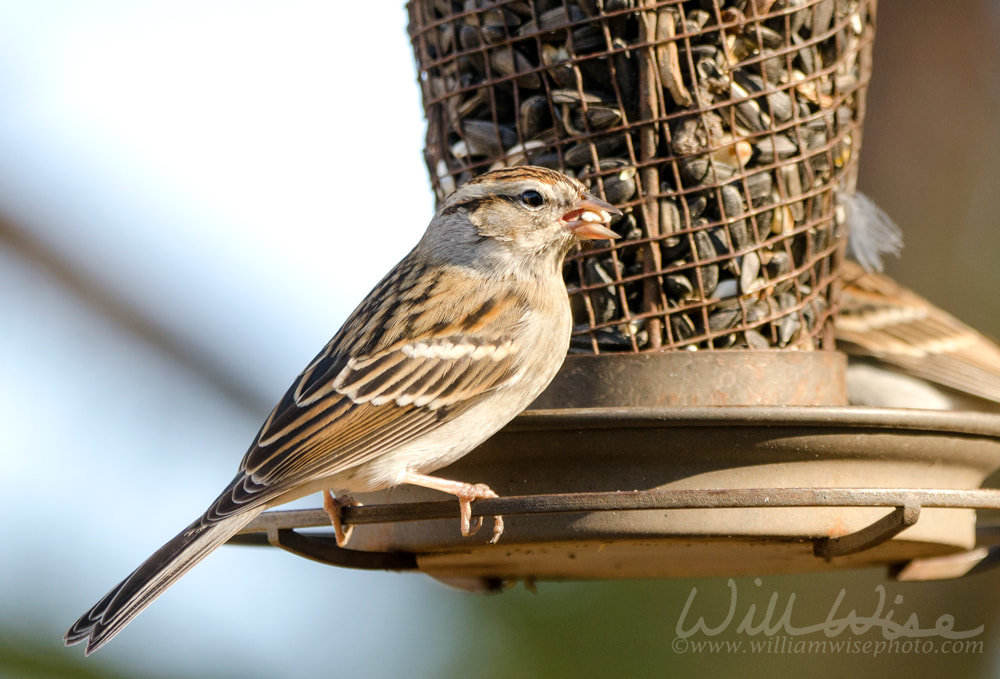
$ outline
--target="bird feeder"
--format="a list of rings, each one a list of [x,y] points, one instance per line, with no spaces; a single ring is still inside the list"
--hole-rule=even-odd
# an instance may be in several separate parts
[[[357,526],[348,549],[337,548],[332,535],[300,531],[305,526],[330,526],[323,510],[265,512],[238,537],[239,542],[274,545],[306,557],[346,567],[420,571],[469,589],[491,588],[510,581],[699,576],[804,572],[885,565],[911,579],[962,575],[986,556],[976,532],[976,509],[1000,509],[1000,491],[979,489],[985,478],[1000,466],[1000,415],[864,408],[838,405],[796,405],[800,401],[833,400],[844,386],[801,377],[837,373],[830,364],[844,358],[833,352],[715,352],[710,355],[673,352],[625,357],[569,357],[568,365],[537,403],[481,447],[438,475],[486,483],[502,497],[472,503],[474,516],[504,515],[506,527],[499,545],[488,544],[490,530],[468,538],[458,533],[458,505],[429,490],[410,486],[356,497],[365,505],[345,509],[344,521]],[[589,388],[603,383],[649,385],[655,378],[679,385],[669,402],[645,403],[645,389],[600,391]],[[753,396],[753,404],[732,405],[741,392]],[[710,405],[718,392],[726,394],[727,405]],[[779,386],[767,393],[754,387],[771,382]],[[778,371],[784,379],[759,380]],[[739,389],[734,374],[748,378]]]
[[[337,548],[331,532],[301,530],[330,524],[322,510],[264,512],[234,542],[274,545],[309,558],[345,567],[419,571],[473,590],[518,580],[666,577],[783,573],[888,565],[901,577],[915,579],[962,575],[986,557],[974,510],[1000,508],[1000,492],[979,487],[1000,464],[1000,415],[861,408],[846,405],[843,355],[834,351],[832,325],[839,302],[839,271],[847,233],[837,211],[837,191],[854,191],[875,25],[875,0],[410,0],[410,30],[427,119],[426,161],[438,200],[477,174],[504,165],[539,164],[574,175],[625,213],[613,227],[622,238],[569,256],[564,272],[575,317],[570,355],[556,380],[531,408],[477,450],[436,475],[490,485],[501,497],[474,501],[474,516],[504,515],[506,528],[499,545],[488,544],[489,530],[468,538],[459,535],[457,503],[429,490],[409,486],[355,498],[364,505],[344,509],[344,522],[357,526],[348,548]]]

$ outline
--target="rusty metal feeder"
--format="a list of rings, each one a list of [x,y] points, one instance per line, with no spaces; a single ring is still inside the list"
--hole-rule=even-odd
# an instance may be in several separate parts
[[[458,533],[456,503],[426,489],[407,487],[357,497],[365,505],[345,510],[345,521],[358,526],[348,549],[338,549],[330,531],[302,532],[302,527],[330,525],[322,510],[267,512],[248,526],[236,542],[274,545],[308,558],[347,567],[421,571],[462,588],[489,588],[506,581],[699,576],[804,572],[883,565],[909,579],[951,576],[967,570],[984,557],[977,542],[975,509],[1000,509],[1000,491],[978,489],[986,477],[1000,466],[1000,416],[990,414],[860,408],[841,405],[843,382],[828,377],[842,375],[843,356],[829,352],[773,352],[671,353],[638,356],[570,357],[564,370],[536,405],[476,451],[438,474],[491,485],[502,497],[473,503],[474,516],[505,515],[506,529],[499,545],[488,545],[489,530],[467,539]],[[617,372],[613,385],[685,379],[684,402],[637,406],[634,394],[593,390],[588,363],[601,366],[600,381]],[[742,399],[739,389],[718,390],[719,384],[759,385],[758,372],[783,370],[795,380],[769,380],[777,386],[767,392],[748,387],[753,405],[706,405],[719,393]],[[779,385],[795,381],[798,397]],[[553,398],[565,407],[548,408]]]

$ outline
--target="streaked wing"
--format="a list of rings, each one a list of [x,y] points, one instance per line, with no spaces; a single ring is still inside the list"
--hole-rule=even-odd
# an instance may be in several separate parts
[[[421,276],[420,270],[407,270],[405,259],[399,270],[385,278],[295,382],[266,421],[241,464],[242,473],[209,512],[219,517],[266,502],[311,479],[339,474],[370,461],[386,451],[435,429],[495,390],[513,383],[521,356],[515,330],[527,314],[527,303],[519,294],[488,294],[479,286],[460,286],[466,294],[444,311],[439,305],[394,306],[380,303],[378,299],[396,299],[401,287],[413,293],[418,284],[433,288],[417,295],[418,300],[448,293],[449,277]],[[380,327],[378,341],[361,342],[355,329]]]
[[[365,463],[382,452],[426,432],[512,380],[517,353],[510,342],[471,341],[467,338],[439,338],[410,343],[373,355],[355,358],[334,378],[296,405],[294,412],[284,412],[281,428],[266,425],[255,446],[245,459],[244,470],[258,483],[268,485],[276,482],[293,483],[321,474],[334,474]]]
[[[857,264],[845,262],[845,286],[842,297],[842,307],[836,321],[836,337],[847,353],[870,356],[903,369],[911,375],[986,399],[1000,402],[1000,346],[941,309],[883,275],[864,272]]]

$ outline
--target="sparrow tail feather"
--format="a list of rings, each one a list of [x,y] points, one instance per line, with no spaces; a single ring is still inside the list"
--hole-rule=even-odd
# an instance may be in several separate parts
[[[63,638],[67,646],[87,641],[86,654],[92,653],[109,641],[154,600],[191,568],[235,534],[263,510],[263,506],[207,523],[202,516],[159,549],[74,623]]]

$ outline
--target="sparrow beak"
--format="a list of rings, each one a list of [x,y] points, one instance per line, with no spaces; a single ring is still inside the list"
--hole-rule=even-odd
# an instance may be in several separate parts
[[[585,193],[581,200],[577,202],[573,210],[563,215],[562,219],[565,223],[565,228],[580,240],[597,239],[616,239],[620,236],[607,227],[613,216],[622,215],[621,211],[612,205],[589,194]]]

